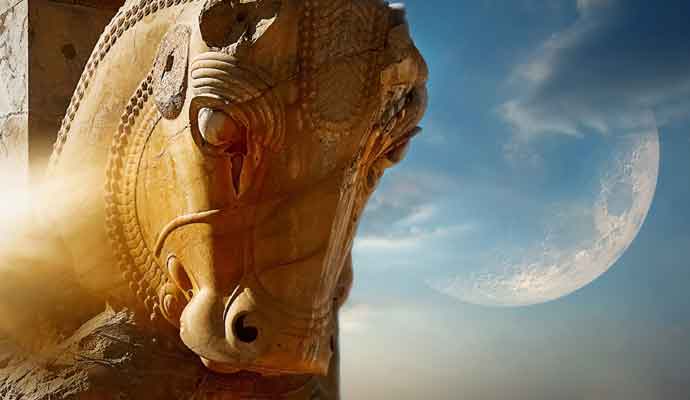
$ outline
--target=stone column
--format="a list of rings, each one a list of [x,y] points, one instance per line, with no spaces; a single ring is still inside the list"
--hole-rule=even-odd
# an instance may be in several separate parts
[[[7,187],[24,183],[28,176],[28,67],[27,61],[28,51],[28,0],[0,0],[0,182]]]
[[[51,153],[61,122],[85,65],[98,38],[125,0],[22,0],[28,3],[28,26],[29,32],[28,55],[28,150],[32,179],[42,176],[47,161]]]
[[[0,182],[6,185],[25,182],[28,176],[41,177],[61,122],[84,66],[100,34],[125,0],[0,0]]]

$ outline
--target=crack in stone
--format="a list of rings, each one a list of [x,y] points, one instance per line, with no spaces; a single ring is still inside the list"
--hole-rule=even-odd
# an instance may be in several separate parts
[[[20,4],[26,1],[27,0],[18,0],[0,13],[0,18],[4,18],[6,15],[7,14],[11,12]]]
[[[118,10],[123,4],[124,6],[125,1],[113,1],[93,0],[88,2],[76,0],[48,0],[54,3],[63,4],[70,6],[74,6],[88,8],[92,9],[107,10]]]
[[[10,155],[10,147],[9,143],[10,135],[3,131],[0,131],[0,157],[4,158],[8,158]],[[11,112],[3,114],[0,114],[0,122],[5,122],[5,120],[15,117],[29,114],[25,111],[17,111],[15,112]]]
[[[10,112],[2,114],[0,114],[0,119],[5,119],[17,116],[26,115],[28,115],[29,114],[25,111],[19,110],[21,111]],[[2,135],[1,131],[0,133],[0,137]]]

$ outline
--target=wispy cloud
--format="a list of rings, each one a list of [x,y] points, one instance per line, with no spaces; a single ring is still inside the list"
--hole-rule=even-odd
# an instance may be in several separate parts
[[[362,333],[366,331],[370,328],[369,324],[376,313],[374,309],[369,305],[360,303],[361,304],[347,305],[339,312],[339,323],[342,334],[347,335],[355,333]]]
[[[451,177],[443,173],[438,172],[402,170],[393,172],[385,176],[381,185],[368,204],[360,231],[361,235],[378,237],[398,233],[409,233],[417,226],[424,224],[434,224],[442,213],[441,201],[457,191],[458,183]]]
[[[363,251],[370,250],[412,250],[431,246],[439,240],[449,238],[460,239],[462,235],[471,231],[471,225],[453,225],[433,228],[422,229],[418,227],[414,227],[407,232],[402,234],[401,233],[377,236],[372,235],[368,236],[362,236],[356,239],[354,246],[355,250]]]
[[[448,212],[447,199],[457,194],[458,182],[446,174],[437,172],[403,170],[386,176],[381,186],[371,200],[366,210],[354,247],[356,254],[363,255],[385,252],[392,252],[390,259],[395,258],[394,254],[404,251],[410,251],[428,247],[445,238],[463,235],[472,229],[471,224],[457,221],[449,222],[446,218]]]
[[[422,204],[412,209],[410,214],[406,217],[398,222],[401,226],[415,226],[422,223],[429,221],[435,217],[438,213],[438,206],[434,204],[430,204]]]
[[[579,17],[569,28],[554,35],[543,43],[528,60],[515,68],[512,83],[522,86],[521,94],[503,103],[498,112],[505,122],[511,125],[518,140],[527,141],[541,134],[561,134],[577,136],[593,132],[606,133],[619,129],[633,129],[648,128],[667,121],[663,119],[690,116],[690,108],[682,99],[690,97],[690,30],[687,24],[687,16],[690,12],[690,3],[683,1],[665,2],[663,6],[643,0],[577,0]]]

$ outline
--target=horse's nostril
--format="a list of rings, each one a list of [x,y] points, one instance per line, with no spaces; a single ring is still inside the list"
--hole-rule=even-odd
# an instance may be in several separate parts
[[[257,340],[259,332],[257,327],[246,325],[247,312],[237,316],[234,321],[232,325],[233,333],[237,339],[245,343],[252,343]]]

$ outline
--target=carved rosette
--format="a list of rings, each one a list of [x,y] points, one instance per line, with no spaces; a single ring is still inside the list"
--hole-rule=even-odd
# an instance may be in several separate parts
[[[299,44],[302,107],[306,115],[306,120],[316,132],[326,135],[339,135],[346,134],[367,115],[369,102],[376,97],[379,90],[378,74],[381,68],[381,57],[387,33],[389,9],[384,2],[376,1],[346,0],[305,0],[301,16]]]

